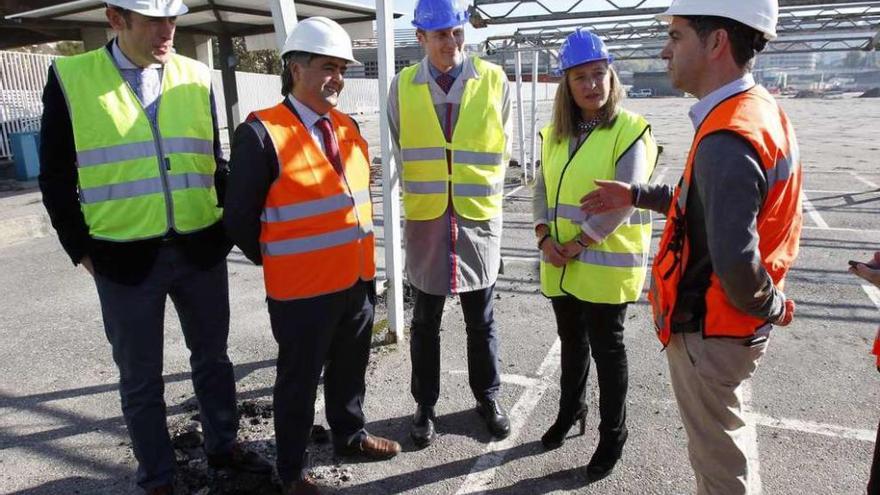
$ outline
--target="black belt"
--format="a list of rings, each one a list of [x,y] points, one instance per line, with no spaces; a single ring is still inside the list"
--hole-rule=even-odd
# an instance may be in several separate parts
[[[170,244],[175,244],[179,242],[182,238],[180,234],[173,230],[169,230],[164,236],[159,239],[163,245]]]
[[[671,329],[672,333],[702,333],[703,327],[703,318],[695,318],[691,320],[686,322],[671,322]]]

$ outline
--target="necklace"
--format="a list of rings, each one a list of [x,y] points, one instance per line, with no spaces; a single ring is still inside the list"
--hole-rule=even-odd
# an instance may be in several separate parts
[[[585,133],[592,131],[600,122],[600,118],[596,117],[587,121],[579,121],[577,125],[578,130]]]

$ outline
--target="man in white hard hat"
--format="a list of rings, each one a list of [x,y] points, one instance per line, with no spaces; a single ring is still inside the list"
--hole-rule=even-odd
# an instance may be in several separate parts
[[[103,314],[104,326],[119,371],[122,409],[138,465],[137,484],[152,494],[172,493],[175,460],[166,425],[163,377],[163,323],[167,296],[174,302],[189,351],[193,383],[198,400],[209,465],[270,474],[272,465],[252,453],[242,450],[235,440],[238,427],[233,367],[227,355],[229,313],[226,256],[230,248],[220,220],[225,161],[220,150],[209,68],[172,52],[176,18],[188,12],[181,0],[113,0],[107,2],[106,15],[117,36],[103,48],[54,62],[43,96],[40,185],[46,207],[61,242],[74,264],[81,264],[95,280]]]
[[[290,34],[283,50],[282,94],[286,98],[275,106],[252,113],[234,134],[224,221],[233,240],[250,260],[263,267],[272,332],[278,344],[277,374],[274,397],[278,473],[284,485],[284,493],[301,495],[319,493],[318,487],[308,475],[308,443],[315,412],[314,405],[321,369],[326,365],[324,376],[325,409],[337,455],[358,455],[371,459],[390,459],[400,451],[399,443],[366,433],[363,406],[376,296],[373,229],[368,148],[354,120],[336,109],[348,64],[355,63],[349,36],[341,26],[325,17],[311,17],[299,23]]]
[[[679,186],[602,182],[602,187],[582,198],[582,207],[588,214],[631,205],[667,214],[667,222],[654,263],[650,298],[659,338],[666,347],[672,385],[687,435],[689,456],[695,474],[698,494],[757,494],[761,489],[749,467],[750,434],[743,408],[743,397],[764,353],[774,325],[786,326],[792,321],[795,304],[782,293],[785,276],[797,256],[802,222],[802,171],[794,129],[773,97],[754,81],[751,70],[756,55],[776,36],[777,0],[675,0],[661,18],[668,23],[669,40],[661,53],[674,86],[699,98],[689,113],[697,132]]]
[[[410,349],[412,367],[411,392],[416,404],[410,435],[417,446],[425,447],[435,440],[434,411],[440,393],[440,329],[446,298],[451,295],[459,297],[466,329],[469,386],[476,403],[476,409],[492,436],[501,440],[510,434],[510,422],[499,401],[500,381],[497,327],[494,317],[494,288],[501,266],[501,246],[503,189],[510,146],[510,103],[507,79],[502,67],[464,54],[464,26],[470,14],[460,0],[419,0],[415,7],[413,24],[426,57],[419,63],[403,69],[392,81],[388,99],[388,114],[396,157],[402,179],[407,280],[415,292]]]

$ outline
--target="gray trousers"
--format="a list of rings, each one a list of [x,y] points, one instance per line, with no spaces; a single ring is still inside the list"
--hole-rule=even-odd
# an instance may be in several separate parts
[[[205,439],[205,450],[209,453],[221,453],[230,450],[236,437],[238,424],[235,399],[235,380],[232,365],[227,355],[229,315],[227,267],[225,259],[208,270],[202,270],[192,265],[174,244],[161,247],[155,263],[146,279],[137,285],[122,285],[97,274],[95,280],[102,310],[105,330],[120,374],[119,388],[123,414],[138,464],[137,484],[146,489],[173,482],[174,455],[167,429],[163,374],[164,320],[166,299],[170,296],[178,314],[186,343],[189,350],[193,384],[199,404]]]
[[[751,378],[766,350],[767,340],[749,346],[749,339],[731,338],[705,338],[699,332],[673,334],[667,350],[671,382],[688,439],[689,458],[695,474],[698,495],[731,495],[744,494],[757,495],[749,487],[749,462],[746,446],[750,440],[745,421],[742,393],[744,383]]]

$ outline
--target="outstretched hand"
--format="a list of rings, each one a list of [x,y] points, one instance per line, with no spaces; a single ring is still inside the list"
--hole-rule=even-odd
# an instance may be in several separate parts
[[[864,263],[858,263],[850,267],[849,271],[854,274],[879,287],[880,287],[880,251],[875,252],[872,260]]]
[[[580,200],[580,207],[582,211],[588,214],[596,214],[627,207],[632,206],[632,188],[631,184],[617,181],[601,180],[594,180],[597,188],[584,196]]]

